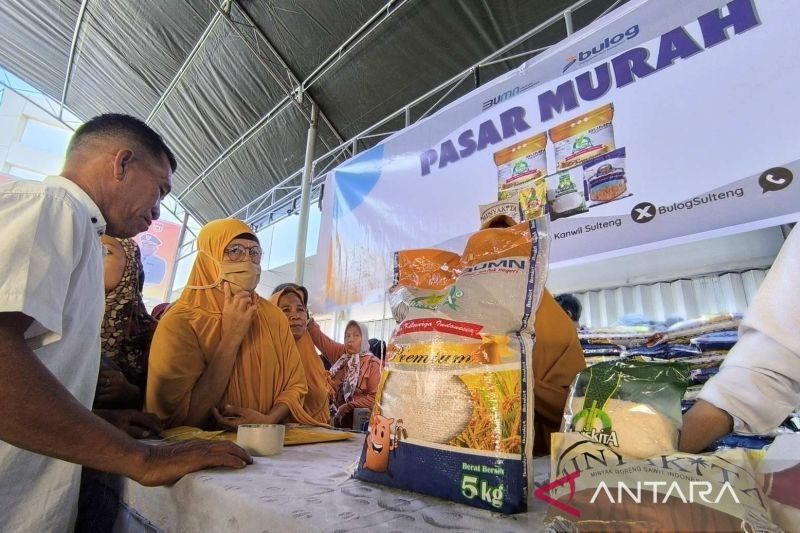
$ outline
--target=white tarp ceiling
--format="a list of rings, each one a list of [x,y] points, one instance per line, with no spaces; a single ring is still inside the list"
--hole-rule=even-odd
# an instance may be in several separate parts
[[[103,112],[124,112],[145,119],[167,139],[179,158],[173,193],[200,221],[229,216],[303,166],[310,106],[316,101],[321,113],[316,155],[322,155],[572,4],[574,0],[227,0],[217,3],[205,0],[1,0],[0,5],[0,65],[66,106],[82,120]],[[567,35],[564,24],[555,24],[511,51],[515,54],[552,45]],[[574,12],[572,22],[577,31],[618,1],[597,0]],[[478,77],[487,81],[511,69],[530,57],[522,57],[484,67]],[[474,88],[474,83],[464,83],[439,104],[444,105]],[[359,140],[362,149],[377,141]]]

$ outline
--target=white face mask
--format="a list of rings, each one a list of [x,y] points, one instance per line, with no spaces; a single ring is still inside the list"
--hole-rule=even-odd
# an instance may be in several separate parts
[[[194,289],[205,289],[220,286],[223,281],[227,281],[230,285],[231,289],[234,294],[241,292],[250,292],[254,291],[260,280],[261,269],[259,265],[249,261],[219,261],[212,257],[204,251],[199,251],[208,257],[218,265],[220,272],[217,280],[212,284],[204,286],[188,286],[185,288]]]

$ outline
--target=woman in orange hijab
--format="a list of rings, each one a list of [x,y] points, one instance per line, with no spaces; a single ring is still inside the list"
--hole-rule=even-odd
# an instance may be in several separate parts
[[[325,369],[321,359],[316,350],[307,329],[308,318],[307,303],[307,291],[302,287],[292,284],[285,284],[277,287],[270,300],[286,315],[300,356],[307,380],[308,388],[308,393],[305,398],[304,407],[306,412],[319,423],[330,424],[330,406],[333,394],[332,382],[329,374]]]
[[[257,238],[246,224],[239,220],[224,219],[210,222],[200,231],[197,239],[198,253],[186,287],[179,299],[158,324],[151,347],[145,409],[158,415],[168,427],[187,425],[201,427],[208,426],[214,420],[230,430],[242,423],[279,423],[291,416],[296,422],[317,424],[302,408],[307,386],[302,364],[286,317],[275,305],[261,298],[254,292],[259,280],[261,252]]]
[[[573,321],[561,307],[548,290],[544,290],[534,321],[536,336],[532,360],[534,382],[534,453],[547,455],[550,451],[550,434],[559,431],[571,383],[580,371],[586,366],[582,348]]]

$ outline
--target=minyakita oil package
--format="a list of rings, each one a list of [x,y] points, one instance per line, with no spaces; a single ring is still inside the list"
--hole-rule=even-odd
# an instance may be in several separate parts
[[[767,532],[780,531],[772,523],[770,512],[752,461],[744,449],[732,449],[701,455],[682,453],[676,450],[682,420],[680,402],[688,383],[689,366],[680,362],[651,362],[622,360],[597,364],[581,372],[573,384],[560,433],[551,436],[551,484],[547,494],[551,508],[547,521],[548,531],[640,531]]]
[[[762,491],[762,482],[746,449],[724,449],[711,454],[696,455],[674,451],[641,459],[632,458],[576,432],[552,434],[551,463],[550,510],[546,523],[547,531],[572,532],[628,532],[637,531],[660,532],[752,532],[769,533],[781,531],[773,522],[768,501]]]
[[[399,324],[392,337],[367,436],[355,477],[504,513],[524,512],[532,481],[533,411],[533,381],[531,361],[534,341],[534,318],[545,283],[549,241],[546,218],[506,227],[484,229],[471,236],[462,254],[429,249],[396,252],[394,280],[390,293],[393,315]]]

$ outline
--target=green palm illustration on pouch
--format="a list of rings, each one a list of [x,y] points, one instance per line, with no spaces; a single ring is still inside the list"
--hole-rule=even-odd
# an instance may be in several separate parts
[[[591,432],[595,427],[595,423],[599,419],[602,433],[610,434],[612,430],[612,422],[610,417],[603,409],[609,399],[613,397],[619,388],[623,376],[611,367],[603,367],[595,368],[588,368],[589,378],[586,388],[583,409],[573,418],[572,429],[574,430]]]

